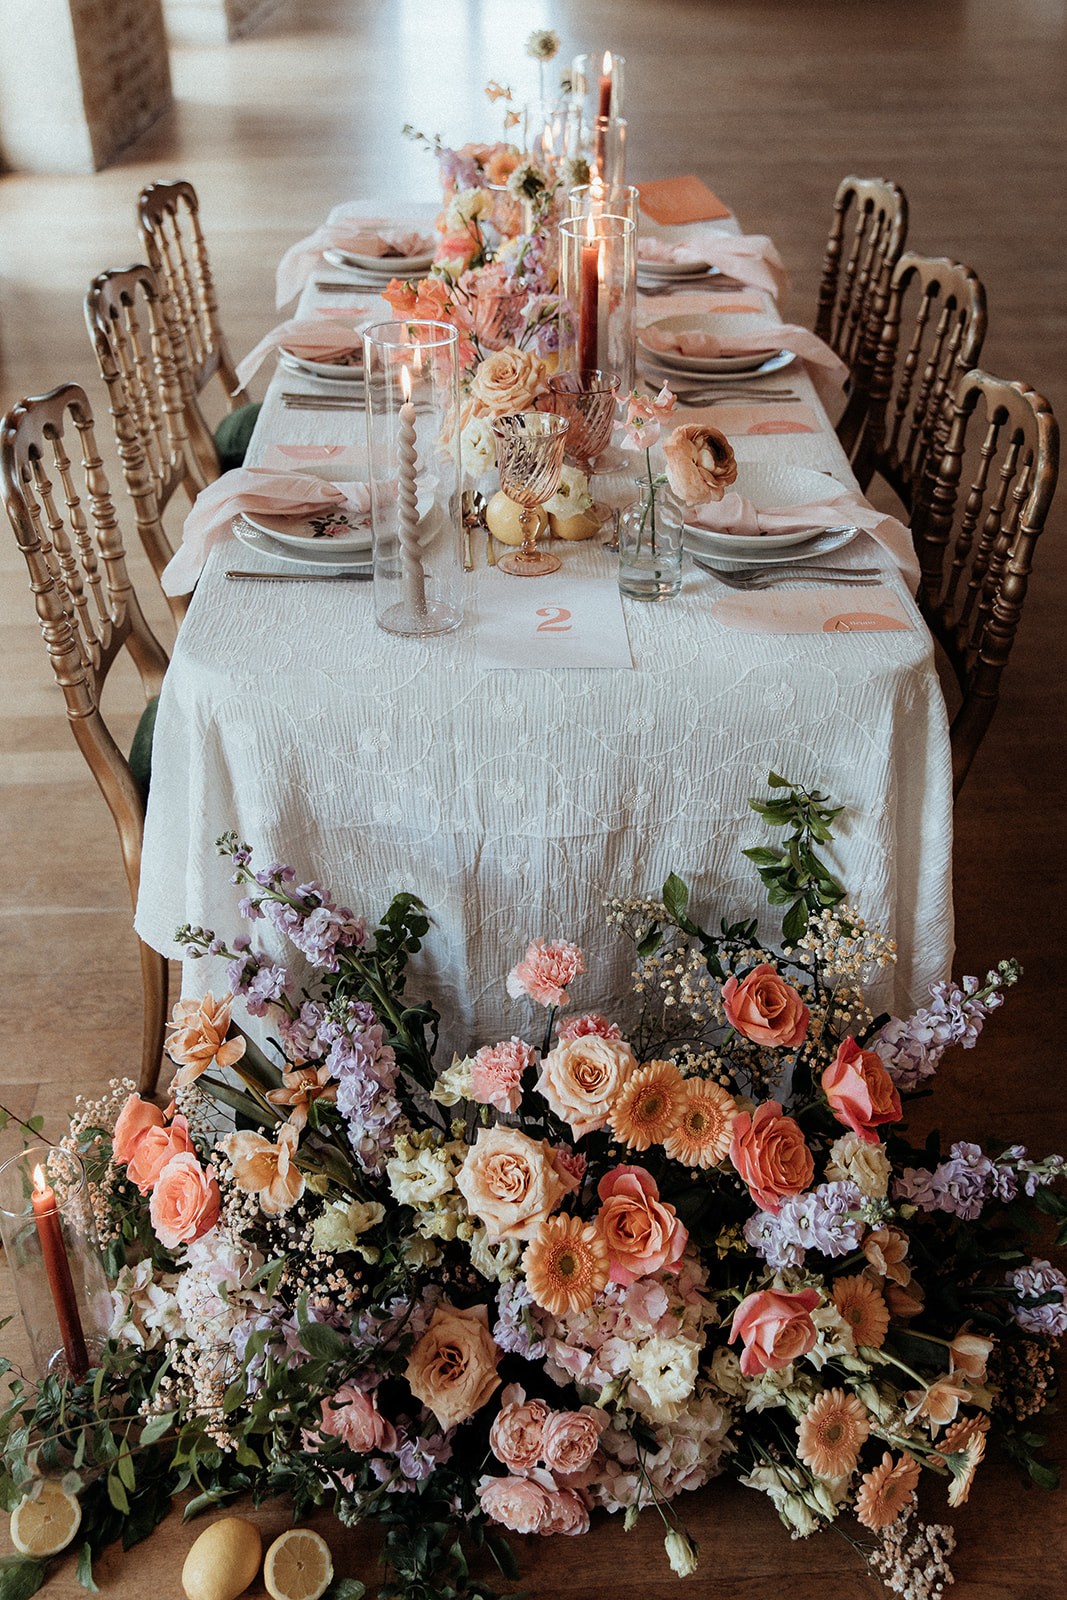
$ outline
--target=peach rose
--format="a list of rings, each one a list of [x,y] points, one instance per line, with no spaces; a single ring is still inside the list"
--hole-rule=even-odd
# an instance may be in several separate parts
[[[174,1155],[159,1174],[150,1199],[150,1218],[157,1237],[166,1248],[171,1249],[199,1238],[209,1231],[218,1220],[221,1198],[218,1184],[210,1173],[204,1171],[193,1153]]]
[[[113,1135],[113,1154],[116,1162],[123,1165],[128,1164],[141,1140],[150,1129],[164,1127],[165,1119],[162,1111],[154,1105],[141,1099],[138,1094],[132,1093],[128,1098],[117,1119]]]
[[[574,1184],[569,1184],[558,1167],[553,1151],[546,1141],[535,1141],[512,1127],[481,1128],[455,1179],[471,1213],[484,1222],[491,1240],[509,1238],[530,1239]]]
[[[739,1336],[745,1345],[740,1358],[741,1372],[747,1376],[757,1375],[768,1370],[780,1370],[812,1349],[818,1335],[810,1314],[821,1298],[815,1289],[795,1293],[767,1290],[755,1292],[744,1299],[735,1312],[728,1340],[732,1344]]]
[[[543,1432],[543,1458],[546,1466],[553,1472],[566,1475],[586,1471],[598,1449],[601,1434],[608,1425],[609,1419],[607,1413],[592,1406],[584,1406],[578,1411],[552,1413],[545,1424]]]
[[[548,1492],[549,1507],[547,1520],[538,1531],[543,1535],[561,1534],[569,1536],[577,1536],[588,1532],[590,1524],[589,1511],[580,1493],[572,1487],[564,1487]]]
[[[547,1405],[541,1399],[525,1400],[525,1391],[519,1385],[511,1385],[504,1393],[502,1407],[490,1430],[490,1446],[497,1459],[513,1473],[522,1475],[533,1468],[541,1458],[544,1426],[550,1414]]]
[[[536,1087],[548,1101],[553,1110],[579,1137],[605,1126],[617,1095],[638,1064],[630,1046],[622,1040],[608,1040],[595,1035],[586,1035],[557,1046],[544,1057]]]
[[[138,1141],[127,1166],[127,1178],[138,1187],[142,1195],[148,1194],[156,1183],[163,1168],[173,1156],[194,1152],[186,1118],[178,1114],[170,1125],[148,1127]]]
[[[731,1162],[748,1187],[752,1197],[762,1209],[777,1213],[783,1199],[801,1192],[809,1186],[814,1175],[814,1163],[800,1127],[793,1119],[783,1115],[781,1105],[775,1101],[768,1101],[758,1107],[754,1114],[739,1113],[733,1122],[733,1135],[729,1153]]]
[[[685,505],[695,506],[722,499],[725,489],[737,479],[737,466],[733,450],[725,435],[715,428],[697,423],[678,426],[663,443],[667,478],[672,491]]]
[[[479,1484],[478,1494],[482,1509],[489,1520],[518,1533],[542,1532],[551,1519],[551,1496],[556,1491],[548,1489],[532,1477],[509,1476],[505,1478],[483,1477]]]
[[[821,1084],[835,1118],[850,1129],[867,1144],[880,1143],[876,1128],[884,1124],[900,1121],[903,1113],[899,1094],[879,1054],[862,1048],[849,1036],[839,1046],[834,1060],[822,1075]]]
[[[658,1187],[651,1175],[641,1167],[620,1165],[604,1176],[597,1187],[602,1204],[597,1219],[597,1225],[608,1246],[610,1258],[610,1281],[627,1286],[640,1278],[661,1270],[676,1271],[688,1238],[687,1231],[671,1205],[660,1201]]]
[[[496,1369],[502,1353],[489,1332],[487,1307],[483,1305],[460,1309],[443,1300],[436,1308],[427,1329],[411,1351],[404,1374],[414,1395],[434,1413],[443,1428],[449,1429],[465,1421],[481,1408],[500,1384]]]
[[[492,353],[479,364],[470,386],[470,396],[485,414],[495,418],[531,410],[538,395],[545,391],[547,384],[547,371],[543,361],[532,351],[507,348]]]
[[[340,1438],[354,1453],[365,1453],[377,1450],[391,1450],[395,1448],[396,1436],[392,1425],[381,1415],[372,1399],[350,1384],[345,1384],[329,1399],[321,1402],[319,1433]]]
[[[759,1045],[794,1048],[804,1040],[809,1024],[809,1012],[796,989],[782,979],[774,967],[768,963],[762,963],[753,969],[740,984],[732,975],[722,987],[722,999],[727,1020],[736,1031]]]

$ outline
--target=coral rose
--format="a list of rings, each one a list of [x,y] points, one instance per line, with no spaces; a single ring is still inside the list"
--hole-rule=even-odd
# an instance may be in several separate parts
[[[539,1399],[525,1400],[525,1391],[519,1385],[511,1385],[502,1395],[502,1406],[490,1430],[490,1446],[495,1456],[511,1473],[524,1474],[537,1465],[542,1455],[544,1425],[549,1416],[549,1410],[545,1402]]]
[[[178,1114],[170,1125],[148,1127],[138,1141],[127,1166],[127,1178],[138,1187],[142,1195],[148,1194],[156,1183],[163,1168],[173,1156],[194,1152],[186,1118]]]
[[[608,1246],[610,1261],[610,1281],[628,1286],[640,1278],[661,1270],[675,1272],[689,1236],[672,1206],[660,1201],[658,1187],[651,1175],[641,1167],[620,1165],[605,1175],[597,1187],[602,1204],[597,1219],[597,1225]]]
[[[494,352],[480,363],[470,384],[470,397],[486,414],[495,418],[531,410],[538,395],[545,391],[547,384],[547,371],[543,362],[534,352],[509,348]]]
[[[131,1160],[140,1141],[150,1129],[164,1128],[165,1119],[162,1111],[154,1105],[141,1099],[137,1093],[131,1093],[116,1120],[112,1144],[114,1158],[117,1163],[125,1165]]]
[[[902,1120],[902,1109],[900,1096],[879,1054],[861,1048],[851,1036],[841,1042],[833,1062],[823,1073],[821,1083],[833,1116],[869,1145],[879,1143],[877,1127]]]
[[[484,1222],[491,1240],[532,1238],[566,1193],[576,1186],[561,1173],[553,1151],[546,1141],[535,1141],[516,1129],[499,1126],[480,1129],[475,1143],[469,1150],[455,1180],[472,1214]]]
[[[781,1105],[775,1101],[768,1101],[758,1107],[754,1114],[741,1113],[735,1118],[729,1155],[732,1163],[748,1187],[752,1197],[762,1209],[776,1213],[784,1199],[804,1191],[810,1184],[814,1175],[814,1162],[799,1125],[791,1118],[783,1115]]]
[[[733,449],[725,435],[715,428],[698,424],[677,426],[663,444],[667,477],[672,492],[687,505],[695,506],[722,499],[726,488],[737,479],[737,466]]]
[[[489,1332],[487,1307],[483,1305],[460,1309],[443,1300],[436,1308],[427,1329],[411,1351],[404,1375],[414,1395],[431,1410],[446,1430],[465,1421],[481,1408],[500,1384],[496,1369],[502,1353]]]
[[[592,1406],[584,1406],[580,1410],[552,1413],[545,1423],[543,1433],[543,1457],[545,1464],[552,1472],[567,1475],[585,1471],[591,1463],[599,1445],[600,1437],[610,1421],[607,1413]]]
[[[794,1294],[770,1289],[753,1293],[743,1300],[734,1314],[728,1341],[732,1344],[739,1336],[745,1345],[740,1358],[741,1372],[747,1376],[757,1375],[768,1370],[780,1370],[812,1349],[818,1335],[811,1316],[820,1299],[817,1290],[809,1289]]]
[[[331,1398],[321,1403],[319,1433],[340,1438],[353,1452],[361,1454],[377,1450],[391,1450],[395,1448],[396,1436],[394,1428],[379,1412],[372,1399],[350,1384],[343,1384]]]
[[[722,998],[726,1017],[731,1026],[745,1037],[762,1046],[795,1048],[805,1039],[809,1023],[809,1011],[798,992],[782,978],[770,963],[762,963],[753,969],[740,984],[732,975],[722,987]]]
[[[506,1478],[485,1477],[479,1482],[478,1495],[482,1509],[488,1519],[518,1533],[544,1532],[552,1517],[551,1497],[555,1491],[547,1489],[532,1477],[510,1476]]]
[[[579,1137],[603,1127],[607,1122],[616,1098],[638,1064],[629,1045],[622,1040],[608,1040],[595,1035],[585,1035],[558,1046],[544,1057],[536,1087],[548,1101],[552,1109]]]
[[[179,1244],[191,1242],[207,1233],[218,1221],[221,1199],[219,1187],[213,1176],[202,1169],[195,1155],[186,1153],[173,1156],[159,1174],[150,1199],[150,1216],[153,1228],[161,1243],[168,1249],[176,1249]]]

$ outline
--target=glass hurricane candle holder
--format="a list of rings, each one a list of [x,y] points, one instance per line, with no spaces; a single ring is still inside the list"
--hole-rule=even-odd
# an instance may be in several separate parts
[[[590,165],[593,177],[608,187],[620,187],[625,185],[626,171],[626,148],[628,127],[625,118],[613,117],[599,117],[594,121]]]
[[[569,191],[567,198],[568,213],[571,218],[597,217],[606,213],[627,217],[637,228],[639,219],[639,189],[633,185],[624,185],[607,186],[595,180],[590,183],[577,186]]]
[[[617,373],[621,392],[628,393],[633,385],[635,365],[636,227],[629,218],[604,214],[564,220],[559,227],[560,251],[559,368],[563,372],[596,369]]]
[[[499,418],[492,426],[497,444],[501,487],[505,495],[521,507],[520,526],[523,541],[521,548],[497,562],[499,569],[512,575],[527,577],[546,575],[559,569],[561,564],[557,557],[536,548],[540,519],[533,513],[554,494],[559,485],[569,424],[565,418],[547,412],[529,412]]]
[[[30,1345],[31,1357],[37,1376],[80,1381],[99,1360],[110,1326],[112,1305],[97,1241],[85,1171],[77,1155],[38,1143],[0,1166],[0,1233]]]
[[[421,636],[451,631],[462,621],[458,350],[457,329],[431,320],[376,323],[363,332],[369,483],[372,522],[374,603],[378,625],[394,634]]]
[[[594,368],[554,374],[549,380],[548,394],[544,398],[545,408],[567,419],[569,426],[565,447],[565,458],[589,474],[594,471],[597,459],[609,444],[615,419],[619,380],[617,375]]]
[[[570,73],[572,101],[584,102],[592,96],[594,105],[593,116],[624,115],[625,56],[612,51],[606,51],[602,54],[579,54],[573,58]]]

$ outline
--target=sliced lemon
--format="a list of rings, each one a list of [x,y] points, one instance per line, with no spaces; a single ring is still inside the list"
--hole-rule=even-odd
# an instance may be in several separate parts
[[[14,1547],[22,1554],[43,1558],[57,1554],[69,1545],[80,1527],[82,1514],[78,1499],[63,1489],[56,1479],[44,1479],[37,1497],[24,1499],[10,1516],[10,1536]]]
[[[333,1579],[333,1565],[329,1547],[321,1536],[310,1529],[288,1529],[269,1547],[264,1563],[263,1580],[271,1600],[319,1600]]]

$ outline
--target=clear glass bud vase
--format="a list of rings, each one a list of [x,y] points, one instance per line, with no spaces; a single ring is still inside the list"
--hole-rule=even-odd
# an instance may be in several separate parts
[[[621,515],[619,523],[619,584],[621,593],[629,598],[657,601],[675,596],[681,588],[681,544],[684,519],[680,507],[665,482],[642,477],[636,480],[637,498]]]

